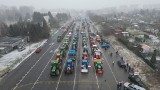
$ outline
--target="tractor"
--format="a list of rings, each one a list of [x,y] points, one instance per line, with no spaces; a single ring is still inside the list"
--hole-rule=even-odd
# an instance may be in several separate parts
[[[60,52],[63,58],[64,57],[66,56],[66,51],[65,47],[61,47],[60,50]]]
[[[58,60],[62,61],[62,57],[60,52],[59,51],[56,55],[56,60]]]
[[[62,38],[61,34],[60,36],[59,34],[57,37],[57,42],[61,42]]]
[[[52,63],[50,75],[52,76],[56,76],[60,75],[61,70],[62,68],[61,61],[57,60],[53,60]]]
[[[88,73],[88,64],[89,64],[88,60],[83,60],[85,59],[82,60],[81,71],[83,73]]]
[[[73,60],[69,59],[68,59],[66,63],[65,70],[65,74],[72,74],[74,70],[74,64]]]
[[[94,63],[95,68],[96,72],[96,73],[101,74],[103,74],[103,69],[102,62],[100,61],[98,61]]]

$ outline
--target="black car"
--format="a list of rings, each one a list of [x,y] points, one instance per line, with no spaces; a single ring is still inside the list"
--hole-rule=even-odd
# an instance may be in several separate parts
[[[144,86],[143,82],[141,80],[138,75],[134,75],[133,73],[129,73],[128,79],[129,77],[130,81],[142,87]]]
[[[125,66],[125,62],[122,58],[121,60],[117,61],[117,63],[120,67],[124,68]]]

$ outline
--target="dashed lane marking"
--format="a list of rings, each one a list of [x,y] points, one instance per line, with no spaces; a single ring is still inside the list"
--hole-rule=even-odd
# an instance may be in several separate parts
[[[36,62],[29,70],[21,79],[12,90],[15,90],[18,86],[24,79],[30,72],[37,64],[42,58],[50,49],[52,46],[52,44],[47,50],[47,51],[42,54],[42,55]]]
[[[97,82],[98,81],[76,81],[74,82],[79,84],[83,85],[81,84],[86,85],[92,85],[97,84]],[[39,81],[35,84],[44,84],[42,85],[46,84],[50,85],[51,84],[52,85],[58,82],[59,81]],[[34,85],[34,83],[30,83],[22,85],[21,85],[16,88],[17,89],[25,87],[32,85]],[[65,84],[71,84],[75,81],[61,81],[58,83]],[[103,83],[105,82],[103,81],[99,81],[98,83]]]
[[[39,80],[44,71],[54,56],[55,52],[56,53],[55,51],[51,58],[47,63],[45,67],[44,68],[35,82],[32,87],[31,90],[33,90],[33,89]],[[60,46],[59,44],[59,46],[58,49]]]

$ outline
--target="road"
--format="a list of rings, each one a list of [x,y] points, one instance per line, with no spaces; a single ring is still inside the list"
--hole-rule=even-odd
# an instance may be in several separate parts
[[[61,73],[59,76],[51,77],[50,76],[51,61],[55,56],[55,51],[60,47],[62,43],[57,43],[56,37],[60,32],[61,31],[57,31],[56,33],[49,38],[47,42],[42,48],[42,52],[41,52],[37,54],[33,54],[18,66],[16,69],[9,73],[1,80],[0,85],[0,90],[116,90],[116,85],[117,81],[128,81],[128,77],[127,79],[128,74],[115,63],[115,65],[112,65],[112,60],[116,60],[120,59],[120,56],[116,57],[114,53],[112,58],[109,55],[110,52],[115,52],[113,48],[112,47],[110,48],[106,51],[103,50],[97,42],[97,44],[102,51],[103,52],[102,56],[104,59],[103,67],[104,71],[103,75],[100,75],[96,74],[94,69],[92,59],[93,61],[93,57],[91,54],[89,57],[89,62],[90,66],[88,74],[83,74],[80,72],[81,68],[81,64],[82,50],[83,49],[82,44],[82,37],[79,31],[79,41],[76,60],[75,65],[74,73],[69,75],[64,74],[65,62],[68,57],[63,58],[63,68]],[[82,24],[83,20],[79,21],[75,21],[75,27],[71,26],[70,31],[73,27],[73,32],[74,34],[78,26],[80,27],[80,32],[82,29]],[[93,27],[91,23],[89,29],[93,29]],[[85,32],[88,34],[87,30],[85,28]],[[88,40],[88,47],[89,45],[89,38]],[[71,46],[72,41],[71,39],[70,48]]]

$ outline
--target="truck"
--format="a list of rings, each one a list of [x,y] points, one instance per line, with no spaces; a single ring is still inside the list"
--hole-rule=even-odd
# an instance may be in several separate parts
[[[82,60],[81,71],[83,73],[88,73],[88,67],[89,63],[88,60],[83,60],[85,59]]]
[[[62,69],[62,65],[60,64],[62,64],[60,60],[54,60],[50,63],[52,63],[51,68],[50,76],[51,75],[52,76],[56,76],[60,75],[60,73]]]
[[[74,61],[70,59],[68,59],[66,63],[65,70],[65,74],[72,74],[74,70]]]

